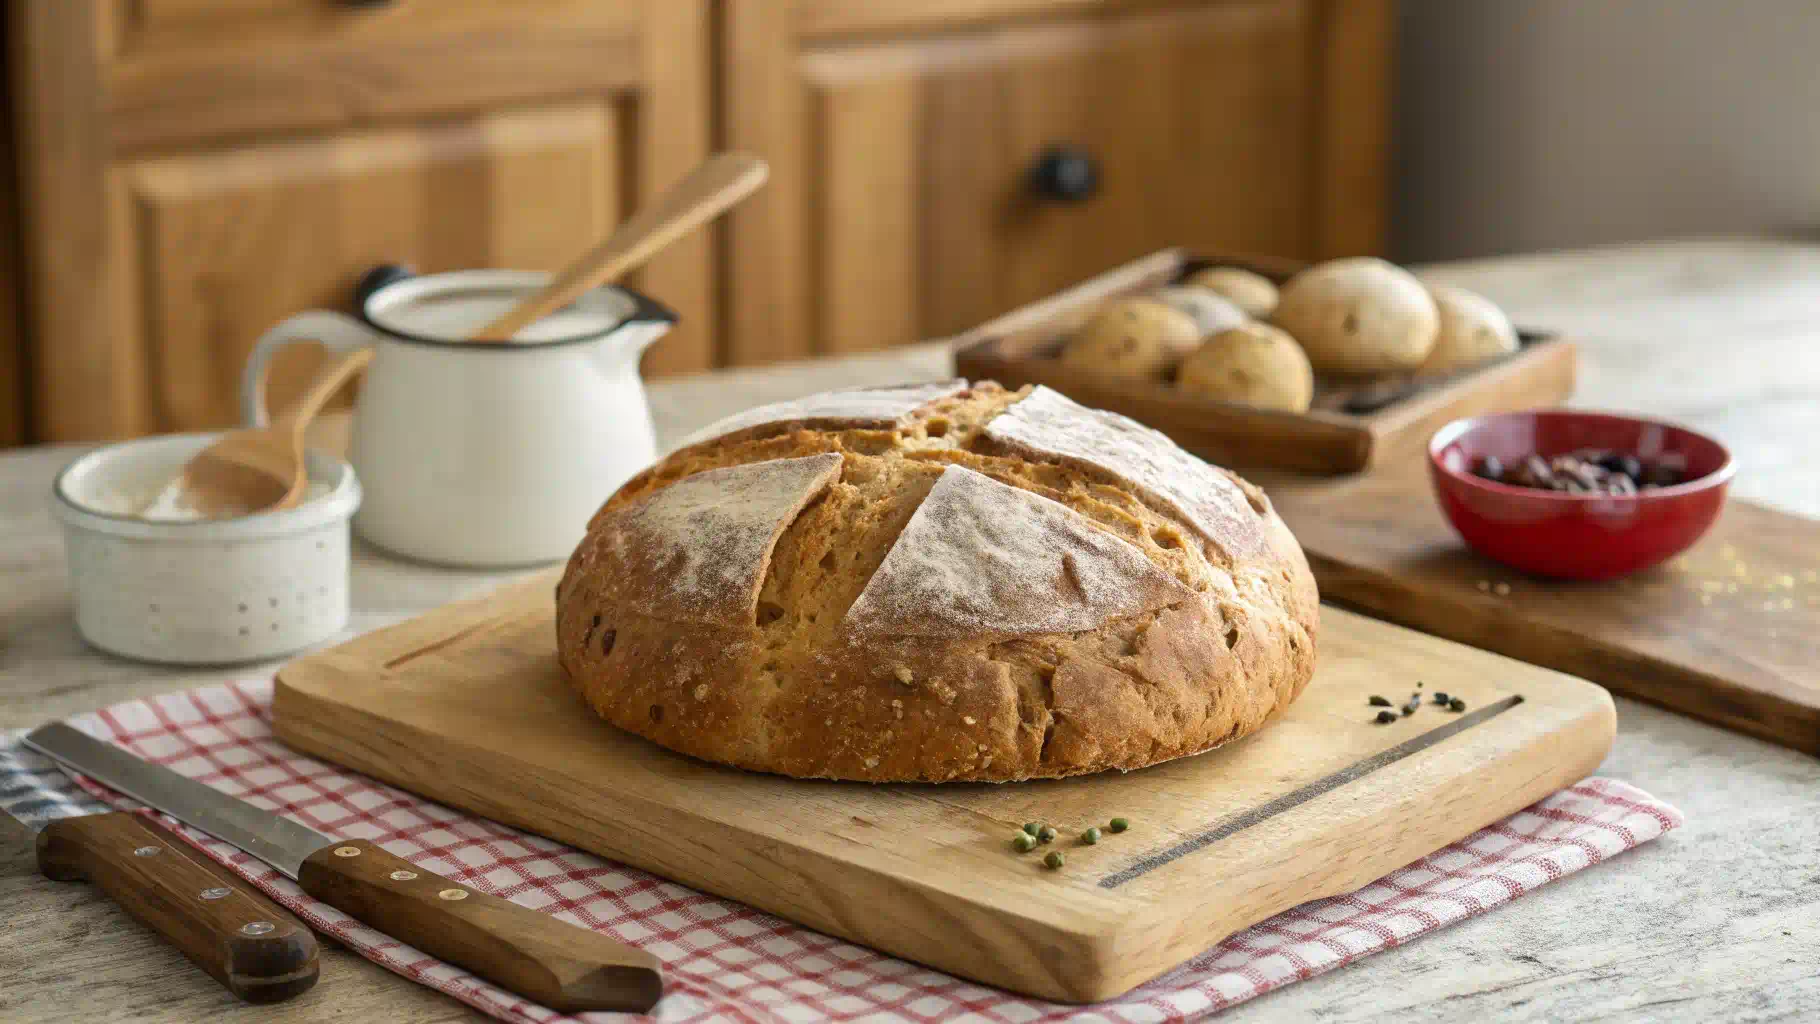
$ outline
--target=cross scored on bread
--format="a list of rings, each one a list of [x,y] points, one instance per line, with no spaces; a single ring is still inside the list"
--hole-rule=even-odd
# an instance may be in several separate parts
[[[951,382],[831,393],[751,410],[718,423],[624,486],[596,515],[557,589],[558,655],[571,681],[606,720],[683,753],[740,767],[794,776],[879,781],[1011,780],[1136,768],[1207,749],[1261,728],[1299,694],[1313,673],[1317,595],[1301,550],[1259,489],[1127,418],[1083,407],[1044,387],[1012,393],[992,383]]]

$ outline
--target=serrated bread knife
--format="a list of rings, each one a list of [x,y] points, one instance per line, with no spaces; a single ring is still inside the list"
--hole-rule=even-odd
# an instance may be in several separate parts
[[[567,1012],[598,1010],[647,1012],[663,995],[659,964],[645,952],[424,870],[365,840],[338,840],[143,760],[59,722],[35,729],[23,739],[26,746],[264,861],[296,881],[305,892],[390,936],[552,1009]],[[64,819],[47,825],[37,840],[40,867],[49,878],[86,878],[98,884],[137,918],[176,943],[189,957],[239,995],[250,985],[274,1001],[305,990],[316,978],[314,936],[272,903],[241,905],[243,892],[264,900],[236,877],[229,900],[208,895],[223,886],[217,874],[199,875],[200,866],[181,842],[134,815],[113,814]],[[290,987],[263,979],[305,969],[309,980]]]

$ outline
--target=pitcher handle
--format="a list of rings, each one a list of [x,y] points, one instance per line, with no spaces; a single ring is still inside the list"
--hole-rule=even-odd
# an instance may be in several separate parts
[[[247,426],[264,426],[270,423],[270,415],[265,403],[266,379],[272,359],[289,344],[309,341],[318,342],[333,353],[340,354],[371,344],[375,338],[372,329],[354,317],[332,311],[311,311],[292,316],[269,330],[254,345],[242,373],[239,394],[242,419]]]

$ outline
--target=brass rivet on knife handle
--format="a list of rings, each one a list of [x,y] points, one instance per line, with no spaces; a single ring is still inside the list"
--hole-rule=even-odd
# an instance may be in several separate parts
[[[311,989],[319,977],[318,944],[306,926],[247,882],[191,848],[155,822],[138,815],[116,812],[53,821],[37,835],[39,869],[52,880],[87,880],[103,890],[127,912],[174,944],[181,952],[238,997],[250,1003],[276,1003]]]
[[[338,844],[339,848],[358,847],[360,856],[339,856],[336,848],[321,849],[304,861],[296,877],[304,891],[392,937],[551,1008],[566,1012],[597,1010],[647,1012],[662,996],[662,983],[658,960],[645,952],[501,898],[462,887],[451,880],[414,866],[364,839]],[[451,899],[444,892],[462,892],[465,898]]]

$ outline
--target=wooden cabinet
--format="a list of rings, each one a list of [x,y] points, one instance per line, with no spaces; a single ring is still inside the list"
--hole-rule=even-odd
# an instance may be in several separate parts
[[[730,143],[762,153],[777,167],[774,188],[734,216],[730,268],[729,350],[737,362],[867,349],[957,332],[1137,256],[1172,245],[1305,259],[1380,249],[1387,4],[1354,0],[1221,0],[1196,3],[976,0],[911,4],[847,0],[729,0],[730,65],[724,99]]]
[[[311,307],[347,308],[353,282],[377,262],[403,262],[424,270],[490,266],[554,268],[598,240],[637,199],[688,171],[711,151],[708,0],[459,0],[355,4],[336,0],[23,0],[8,7],[27,272],[24,292],[31,332],[32,435],[42,441],[98,438],[231,424],[240,362],[260,332],[286,315]],[[711,239],[702,234],[664,253],[638,281],[682,313],[686,326],[653,348],[646,366],[656,372],[705,368],[716,362]],[[300,385],[311,360],[306,352],[273,376],[276,401]]]
[[[20,306],[24,293],[18,250],[18,192],[15,179],[14,138],[11,105],[0,104],[0,449],[24,443],[27,438],[27,403],[30,392],[24,373],[26,340]],[[0,45],[0,91],[8,79],[10,56]]]
[[[828,48],[800,59],[822,189],[810,212],[817,262],[815,337],[824,351],[843,351],[954,333],[1170,243],[1238,251],[1300,253],[1308,242],[1311,148],[1306,125],[1311,82],[1303,67],[1310,26],[1306,2],[1193,6],[1096,21],[1005,27],[952,37]]]
[[[124,305],[140,312],[119,327],[139,334],[130,344],[148,358],[148,418],[162,429],[196,429],[234,420],[239,371],[254,340],[267,328],[300,309],[347,307],[350,273],[390,261],[429,271],[475,267],[552,267],[584,250],[617,222],[618,209],[617,155],[623,141],[611,107],[599,101],[485,115],[404,128],[146,159],[122,166],[110,175],[118,247],[113,257],[139,293]],[[273,367],[270,401],[278,408],[307,380],[311,358],[300,352],[295,363]]]
[[[0,440],[77,440],[224,425],[233,419],[240,360],[265,327],[305,307],[346,307],[353,282],[371,265],[555,267],[598,238],[637,203],[720,147],[752,150],[772,162],[771,183],[727,221],[670,249],[634,281],[682,314],[684,324],[645,357],[651,374],[868,349],[957,332],[1141,254],[1172,245],[1305,259],[1379,250],[1384,226],[1390,0],[514,0],[17,0],[7,6],[5,161],[18,172],[18,199],[0,210]],[[274,399],[282,403],[311,370],[307,351],[277,368]]]

